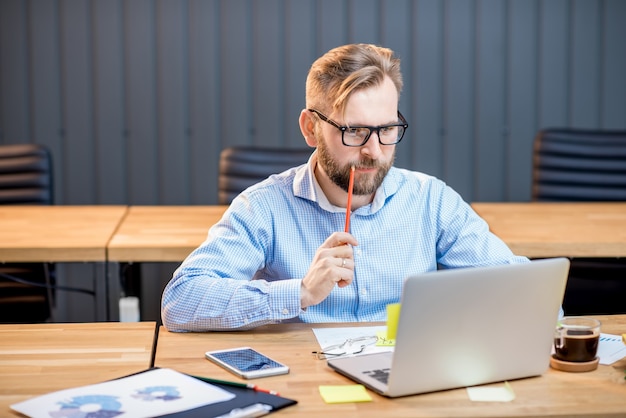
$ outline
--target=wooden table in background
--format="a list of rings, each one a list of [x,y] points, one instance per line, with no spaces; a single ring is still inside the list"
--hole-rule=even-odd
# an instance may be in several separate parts
[[[626,203],[534,203],[472,203],[473,208],[489,225],[491,231],[505,242],[514,253],[532,258],[563,256],[568,257],[626,257]]]
[[[205,240],[210,227],[220,220],[228,206],[131,206],[116,232],[108,244],[108,256],[109,272],[119,271],[123,275],[123,264],[160,263],[180,263],[197,247]],[[112,301],[118,299],[123,290],[120,285],[121,280],[109,280],[109,292]],[[116,320],[119,316],[119,308],[111,305],[111,319]],[[147,281],[151,286],[154,280]]]
[[[103,205],[75,206],[53,205],[55,206],[0,206],[0,262],[43,262],[60,263],[64,262],[81,263],[85,262],[94,264],[94,284],[96,317],[99,321],[108,319],[109,305],[108,295],[107,246],[112,236],[126,212],[128,206],[107,206]]]
[[[0,262],[105,262],[108,243],[127,210],[127,206],[0,206]]]
[[[38,324],[8,324],[0,325],[0,416],[22,416],[10,410],[10,405],[36,396],[59,390],[98,383],[144,370],[149,368],[156,324],[152,322],[135,323]]]
[[[131,206],[127,214],[108,245],[108,260],[114,262],[181,262],[198,246],[206,239],[209,228],[220,220],[228,206]]]
[[[276,416],[318,417],[322,416],[335,417],[379,417],[383,416],[424,417],[543,417],[551,416],[586,417],[626,416],[626,382],[625,378],[626,358],[609,366],[601,365],[594,372],[580,373],[568,373],[550,369],[542,376],[517,380],[509,382],[517,396],[512,402],[471,402],[464,388],[392,399],[380,396],[369,390],[374,402],[335,404],[324,404],[318,390],[319,385],[345,385],[355,383],[330,369],[324,361],[317,360],[310,352],[319,348],[314,334],[311,329],[327,326],[381,325],[377,324],[302,324],[298,323],[264,326],[251,331],[200,333],[170,333],[161,327],[158,339],[155,366],[172,368],[182,372],[222,379],[244,381],[204,359],[204,353],[210,349],[220,349],[241,346],[250,346],[290,366],[290,374],[254,380],[259,386],[278,391],[283,396],[297,400],[299,404],[277,412]],[[606,333],[619,334],[626,332],[626,315],[597,316],[602,322],[602,331]]]

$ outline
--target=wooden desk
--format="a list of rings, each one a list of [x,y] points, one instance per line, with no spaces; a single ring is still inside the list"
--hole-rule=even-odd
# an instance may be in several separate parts
[[[105,262],[107,245],[127,209],[127,206],[0,206],[0,262]]]
[[[155,328],[155,322],[136,323],[39,324],[17,325],[0,325],[0,416],[20,416],[10,410],[9,405],[39,395],[58,390],[98,383],[149,368]]]
[[[517,254],[533,258],[561,256],[572,257],[626,257],[626,203],[473,203],[472,207],[489,225],[492,232],[498,236]]]
[[[93,283],[96,302],[94,306],[97,320],[109,320],[110,302],[108,296],[107,245],[127,210],[127,206],[58,206],[0,206],[0,262],[51,262],[55,263],[70,262],[88,262],[94,265]]]
[[[480,417],[615,416],[626,416],[626,381],[624,377],[626,358],[611,366],[600,366],[596,371],[585,373],[566,373],[550,369],[543,376],[517,380],[510,383],[516,395],[516,400],[507,403],[471,402],[468,398],[465,388],[393,399],[386,398],[368,390],[374,401],[365,403],[325,404],[318,392],[319,385],[343,385],[355,383],[332,370],[323,361],[317,360],[310,352],[319,348],[311,328],[326,326],[344,326],[344,324],[329,325],[313,324],[282,324],[266,326],[247,332],[171,333],[161,328],[158,340],[155,365],[193,374],[232,380],[242,380],[204,359],[204,352],[210,349],[229,348],[239,346],[251,346],[291,367],[290,374],[254,380],[261,386],[278,391],[284,396],[298,400],[297,405],[278,412],[276,416],[318,417],[322,416],[363,417],[397,416],[426,417]],[[602,321],[602,332],[617,334],[626,332],[626,315],[597,317]]]
[[[207,238],[208,229],[220,219],[228,206],[131,206],[127,214],[108,245],[108,260],[115,262],[180,262]]]

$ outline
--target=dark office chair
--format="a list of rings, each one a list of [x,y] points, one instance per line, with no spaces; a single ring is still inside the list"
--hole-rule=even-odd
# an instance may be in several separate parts
[[[626,131],[612,131],[557,129],[546,129],[538,133],[534,141],[533,183],[532,196],[534,201],[626,201]]]
[[[314,150],[310,148],[267,148],[248,146],[235,146],[223,149],[220,155],[218,186],[218,203],[224,205],[229,204],[237,195],[248,187],[272,175],[293,167],[306,163]]]
[[[53,303],[54,265],[45,263],[0,263],[0,323],[24,323],[43,322],[51,317]],[[52,160],[49,150],[41,145],[31,144],[21,145],[0,145],[0,205],[49,205],[53,203]]]
[[[532,197],[533,201],[626,201],[626,131],[577,130],[573,129],[546,129],[538,132],[534,142]],[[574,258],[572,262],[563,304],[566,314],[573,315],[626,313],[626,259]]]

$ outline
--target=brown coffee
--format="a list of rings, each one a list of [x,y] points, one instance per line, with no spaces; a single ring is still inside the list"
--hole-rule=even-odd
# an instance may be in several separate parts
[[[569,330],[563,339],[559,338],[555,338],[554,342],[555,350],[555,357],[560,360],[571,362],[587,362],[595,359],[599,342],[599,335],[594,335],[593,331],[585,330]]]

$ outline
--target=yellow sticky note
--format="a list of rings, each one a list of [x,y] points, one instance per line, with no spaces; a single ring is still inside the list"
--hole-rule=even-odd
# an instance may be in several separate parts
[[[386,308],[387,312],[387,334],[386,338],[391,340],[395,340],[400,312],[400,308],[401,304],[399,303],[392,304],[388,304]]]
[[[505,382],[503,386],[496,387],[488,386],[468,387],[466,390],[471,401],[482,402],[509,402],[515,399],[515,394],[512,388],[508,382]]]
[[[327,403],[340,403],[363,402],[373,401],[363,385],[319,385],[319,391],[323,399]]]

